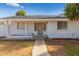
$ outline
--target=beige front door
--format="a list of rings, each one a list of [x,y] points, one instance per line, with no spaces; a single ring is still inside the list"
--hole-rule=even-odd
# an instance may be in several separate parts
[[[43,34],[43,27],[44,29],[43,23],[38,23],[38,30],[37,28],[38,34]]]
[[[46,23],[44,22],[36,22],[35,25],[35,32],[36,30],[38,34],[43,34],[44,30],[45,32],[46,27]]]

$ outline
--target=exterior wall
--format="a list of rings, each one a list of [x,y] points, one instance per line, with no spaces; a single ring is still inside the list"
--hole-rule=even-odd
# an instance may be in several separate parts
[[[11,21],[11,22],[8,26],[8,32],[9,36],[31,36],[33,32],[34,35],[37,35],[38,34],[37,31],[34,30],[34,25],[35,21],[24,21],[25,23],[25,29],[23,30],[18,30],[17,27],[17,22],[19,21]],[[47,32],[46,34],[47,31],[43,31],[43,32],[46,36]],[[46,25],[47,25],[47,24],[46,23]]]
[[[39,34],[38,33],[38,32],[34,30],[35,25],[34,27],[34,25],[35,21],[27,21],[26,25],[27,23],[27,29],[26,27],[27,31],[27,35],[32,35],[32,33],[35,35]],[[48,31],[43,31],[43,35],[44,33],[46,36],[47,33],[46,32]],[[47,25],[47,24],[46,23],[46,25]]]
[[[79,21],[68,21],[68,29],[66,30],[57,30],[57,21],[48,21],[46,25],[47,25],[46,28],[47,28],[46,31],[42,32],[46,35],[48,35],[49,38],[79,38],[79,28],[78,24],[79,26]],[[17,27],[17,21],[13,21],[13,19],[10,24],[7,26],[8,25],[0,26],[0,36],[5,36],[3,35],[7,36],[11,36],[15,35],[20,36],[18,35],[25,37],[23,36],[28,36],[32,35],[33,32],[36,36],[37,32],[37,31],[34,30],[34,22],[36,21],[24,21],[25,23],[25,29],[23,30],[18,30]],[[8,34],[7,35],[7,33],[8,33]]]
[[[79,26],[79,21],[68,21],[68,29],[66,30],[57,30],[57,21],[49,21],[48,23],[47,30],[47,34],[49,37],[50,38],[79,38],[79,27],[78,24]]]
[[[34,29],[34,22],[29,21],[31,22],[28,21],[24,21],[25,23],[25,29],[20,29],[22,30],[18,29],[17,28],[17,21],[10,21],[12,22],[8,25],[9,29],[8,27],[9,36],[31,36],[33,34],[31,33],[37,34],[36,30],[35,32]]]
[[[3,22],[5,24],[0,24],[0,38],[2,36],[6,36],[7,32],[7,26],[5,22],[6,21],[1,21],[0,19],[0,23]]]
[[[28,21],[27,24],[27,30],[28,34],[27,32],[28,35],[32,35],[32,33],[36,35],[37,33],[38,32],[34,30],[34,22],[32,21]]]
[[[12,36],[16,35],[17,36],[21,35],[22,36],[26,35],[25,34],[25,29],[17,29],[17,22],[15,21],[11,21],[11,22],[8,26],[8,35]]]
[[[0,25],[0,36],[6,36],[7,32],[6,29],[6,25]]]

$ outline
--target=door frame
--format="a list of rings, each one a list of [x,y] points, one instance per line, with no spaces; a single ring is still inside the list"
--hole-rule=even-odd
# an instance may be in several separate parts
[[[42,32],[46,31],[47,25],[46,26],[47,22],[35,22],[35,26],[34,24],[35,28],[35,31],[37,31],[37,34],[45,34]],[[40,31],[40,32],[39,33],[39,31]]]

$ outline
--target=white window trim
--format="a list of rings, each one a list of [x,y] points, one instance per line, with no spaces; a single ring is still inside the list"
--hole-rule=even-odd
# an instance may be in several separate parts
[[[25,28],[25,22],[21,21],[23,22],[17,22],[17,29],[20,30],[24,30]]]
[[[67,30],[68,29],[68,22],[67,21],[59,21],[57,22],[57,30]],[[62,24],[61,25],[62,27],[61,28],[58,28],[59,25],[58,25],[58,22],[61,22]],[[65,24],[64,26],[63,24]],[[66,22],[64,23],[64,22]],[[65,23],[66,23],[66,24]],[[66,26],[66,27],[65,27]]]

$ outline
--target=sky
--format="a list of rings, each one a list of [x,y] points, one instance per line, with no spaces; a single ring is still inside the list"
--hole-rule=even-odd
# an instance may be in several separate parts
[[[15,16],[16,12],[22,9],[26,11],[26,15],[56,15],[63,14],[64,13],[64,9],[66,5],[65,3],[0,3],[0,18],[11,16]]]

